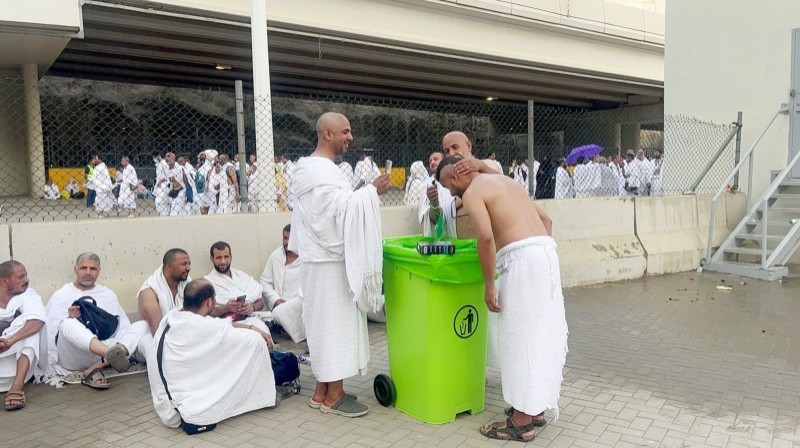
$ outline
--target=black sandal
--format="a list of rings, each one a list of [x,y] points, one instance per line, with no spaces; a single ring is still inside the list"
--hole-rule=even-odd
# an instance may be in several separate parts
[[[535,440],[535,431],[533,423],[521,426],[515,426],[510,416],[504,421],[500,421],[485,425],[480,428],[480,433],[488,438],[498,440],[508,440],[525,442],[529,442]]]
[[[544,417],[544,411],[539,414],[535,415],[532,422],[533,426],[538,427],[542,427],[546,426],[548,422]],[[516,410],[511,406],[504,408],[504,413],[510,418]]]

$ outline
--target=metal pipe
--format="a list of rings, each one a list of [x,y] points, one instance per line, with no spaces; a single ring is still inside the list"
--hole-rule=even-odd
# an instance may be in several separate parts
[[[708,232],[707,241],[707,247],[705,261],[702,265],[708,264],[711,262],[712,254],[712,244],[714,227],[715,219],[715,211],[716,201],[712,200],[710,207],[710,215]]]
[[[749,159],[748,177],[747,181],[748,185],[747,196],[746,209],[749,210],[752,203],[752,180],[753,170],[754,158],[751,153],[748,155]]]
[[[534,171],[535,162],[534,139],[534,101],[529,99],[528,104],[528,159],[528,191],[530,197],[534,198],[535,194],[535,180],[536,174]]]
[[[767,269],[767,249],[768,227],[768,219],[769,197],[765,197],[762,203],[762,231],[761,254],[761,265],[763,269]]]
[[[239,188],[242,207],[241,212],[247,211],[249,199],[247,178],[246,155],[245,138],[244,115],[244,110],[243,105],[244,99],[242,81],[237,79],[235,82],[236,108],[237,142],[238,146],[239,164]]]
[[[683,194],[695,194],[696,189],[702,181],[706,174],[708,173],[724,150],[726,149],[728,145],[731,141],[736,135],[738,128],[731,131],[725,140],[718,149],[714,156],[711,157],[703,169],[698,175],[689,190],[688,190]]]
[[[740,110],[737,114],[737,119],[736,123],[737,129],[735,145],[734,160],[734,165],[738,164],[740,160],[741,143],[742,121],[742,113]],[[738,189],[739,175],[738,171],[734,177],[732,191],[737,193]]]

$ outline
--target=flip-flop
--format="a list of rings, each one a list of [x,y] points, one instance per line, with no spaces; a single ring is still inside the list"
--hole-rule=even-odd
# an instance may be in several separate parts
[[[314,401],[312,396],[309,400],[309,404],[308,402],[309,407],[313,408],[314,409],[319,409],[322,404],[322,403]],[[356,401],[358,397],[354,394],[347,393],[346,392],[344,397],[347,397],[354,401]]]
[[[106,353],[104,358],[106,362],[110,364],[112,368],[118,372],[123,372],[127,371],[130,367],[130,361],[123,350],[120,346],[115,344],[115,345],[108,349]]]
[[[106,378],[102,371],[102,368],[96,368],[90,372],[88,376],[82,379],[81,384],[85,385],[91,388],[99,390],[105,390],[110,388],[110,383],[100,383],[96,377],[95,379],[95,373],[100,373],[101,376],[100,379],[104,379]]]
[[[22,409],[26,406],[26,402],[25,395],[24,391],[17,391],[9,390],[6,394],[4,404],[4,409],[7,411],[13,411]],[[8,400],[13,400],[20,402],[16,404],[5,404]]]
[[[540,414],[533,416],[532,425],[536,427],[543,427],[547,425],[547,420],[543,418],[544,416],[544,412],[541,412]],[[506,408],[505,407],[504,412],[508,417],[512,416],[515,410],[512,406],[510,406]],[[543,417],[537,421],[536,417]]]
[[[359,417],[368,413],[369,408],[365,405],[347,397],[342,397],[337,403],[330,407],[328,407],[322,404],[319,409],[322,413],[329,414],[333,414],[351,418]]]

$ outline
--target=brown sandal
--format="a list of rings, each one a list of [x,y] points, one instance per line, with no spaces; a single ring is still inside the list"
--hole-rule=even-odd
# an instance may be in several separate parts
[[[485,425],[480,428],[480,433],[491,439],[502,440],[508,440],[526,442],[534,441],[535,435],[535,429],[533,423],[522,426],[515,426],[510,416],[504,421],[500,421]]]
[[[532,424],[536,427],[542,427],[546,426],[548,422],[544,417],[544,411],[539,414],[533,416]],[[504,408],[504,413],[510,418],[516,410],[511,406]]]
[[[25,395],[24,391],[20,390],[19,391],[9,390],[6,394],[4,402],[4,410],[9,411],[19,410],[25,407],[26,403]],[[13,404],[9,404],[8,405],[9,401],[16,401],[19,403]]]

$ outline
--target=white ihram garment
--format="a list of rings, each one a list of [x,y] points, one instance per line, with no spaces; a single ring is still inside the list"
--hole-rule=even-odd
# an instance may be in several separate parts
[[[573,198],[575,195],[575,190],[572,179],[568,171],[562,167],[558,167],[556,174],[555,195],[555,199]]]
[[[344,174],[329,159],[318,157],[305,157],[298,162],[292,189],[297,200],[293,215],[289,250],[302,255],[302,289],[304,296],[304,319],[310,353],[314,361],[311,369],[319,382],[337,381],[358,373],[365,374],[369,358],[369,347],[366,312],[372,305],[378,305],[380,298],[382,256],[379,201],[375,187],[370,184],[354,192]]]
[[[456,217],[457,213],[455,199],[447,188],[436,182],[439,205],[441,212],[441,219],[443,219],[443,237],[456,238],[457,232]],[[426,188],[423,192],[419,200],[418,219],[422,226],[423,236],[436,236],[436,226],[430,219],[430,201],[427,195],[427,186],[432,184],[436,178],[432,174],[425,182]]]
[[[4,352],[0,354],[0,392],[4,392],[9,390],[16,375],[18,358],[23,354],[27,356],[30,363],[30,367],[25,378],[25,383],[33,377],[38,382],[46,372],[48,359],[46,330],[43,326],[41,331],[17,342]],[[31,287],[24,292],[12,297],[5,309],[0,307],[0,321],[12,323],[0,336],[6,338],[11,337],[24,327],[29,320],[36,320],[46,323],[46,312],[41,298]],[[14,317],[18,311],[20,316]]]
[[[223,306],[230,300],[234,300],[242,295],[246,296],[245,303],[252,303],[261,298],[263,290],[260,284],[247,274],[240,270],[235,269],[231,267],[229,270],[230,276],[226,274],[222,274],[213,269],[204,278],[210,282],[214,287],[217,306]],[[266,332],[269,332],[268,328],[264,322],[260,319],[255,317],[248,317],[240,322],[247,325],[252,325]]]
[[[48,347],[49,362],[47,376],[67,375],[73,371],[84,370],[102,358],[89,352],[89,343],[96,337],[77,319],[68,317],[68,310],[74,301],[83,296],[91,296],[100,308],[119,317],[119,324],[115,333],[109,338],[100,342],[110,347],[117,343],[123,344],[130,354],[134,353],[142,336],[149,331],[146,321],[138,321],[132,325],[120,304],[115,293],[106,287],[96,284],[92,289],[84,291],[78,289],[70,282],[55,292],[46,306]],[[58,343],[55,342],[58,335]]]
[[[286,255],[282,246],[272,252],[260,277],[260,283],[263,289],[263,297],[267,306],[272,310],[272,317],[287,333],[296,344],[306,339],[306,332],[303,320],[303,301],[301,283],[301,261],[298,257],[293,263],[286,265]],[[281,298],[285,301],[275,308],[275,302]]]
[[[532,237],[510,244],[498,251],[496,268],[499,278],[496,282],[498,303],[502,309],[498,317],[498,337],[503,395],[505,401],[518,410],[530,415],[535,415],[545,410],[552,410],[558,420],[558,403],[567,351],[568,328],[566,323],[558,257],[555,242],[551,237]]]
[[[123,209],[136,210],[136,192],[135,190],[138,186],[138,177],[135,168],[129,164],[124,169],[122,172],[122,180],[120,186],[118,203]]]
[[[155,164],[156,172],[156,183],[153,188],[153,192],[155,208],[159,216],[168,216],[170,212],[170,203],[166,200],[170,199],[168,196],[168,192],[170,188],[169,183],[167,180],[169,169],[167,162],[163,159],[162,159]]]
[[[171,310],[183,308],[183,295],[186,284],[192,280],[190,276],[184,281],[178,283],[177,288],[177,293],[174,297],[163,273],[163,265],[160,265],[143,283],[137,293],[137,298],[144,290],[151,289],[156,294],[162,318],[168,314]],[[137,360],[146,360],[150,350],[154,349],[153,342],[153,336],[148,325],[148,331],[141,338],[138,345],[136,356]]]
[[[94,169],[92,181],[95,187],[96,194],[95,205],[96,212],[101,213],[110,211],[113,207],[116,201],[112,191],[113,184],[108,169],[105,164],[101,162],[93,168]]]
[[[156,348],[167,323],[171,327],[165,338],[162,367],[171,395],[180,410],[180,417],[173,407],[166,394],[157,366],[157,350],[151,350],[148,357],[148,377],[155,410],[162,422],[169,427],[179,427],[181,415],[187,422],[200,425],[216,423],[231,417],[262,408],[274,406],[276,401],[275,379],[271,367],[267,344],[258,333],[248,329],[234,328],[228,320],[199,315],[189,311],[173,310],[162,319],[154,339]]]

